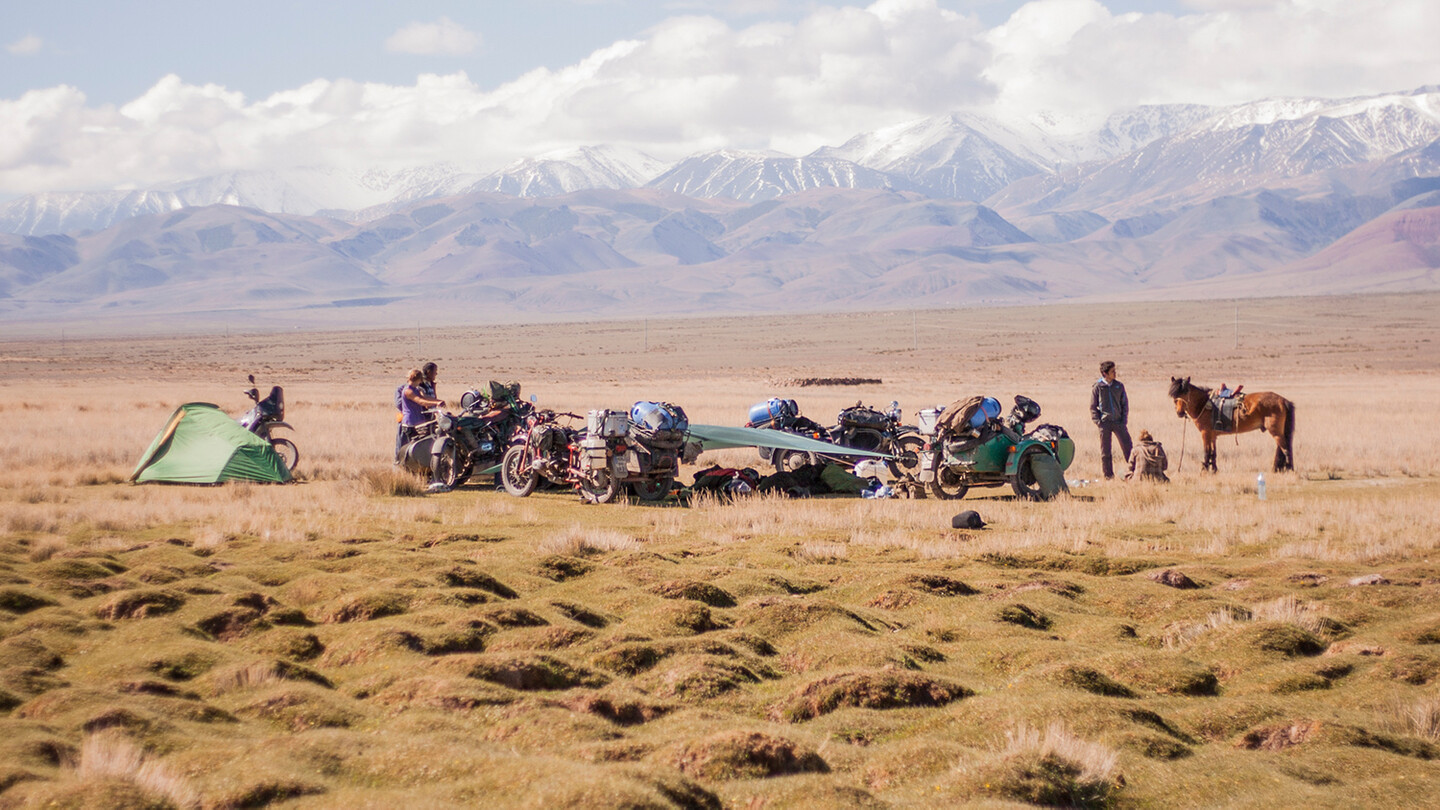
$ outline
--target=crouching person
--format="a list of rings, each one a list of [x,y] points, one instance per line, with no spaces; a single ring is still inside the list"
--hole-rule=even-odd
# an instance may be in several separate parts
[[[1168,468],[1168,459],[1162,445],[1153,439],[1151,432],[1142,429],[1139,434],[1139,444],[1133,448],[1130,458],[1130,470],[1125,476],[1125,480],[1145,480],[1157,482],[1168,482],[1169,480],[1165,473]]]

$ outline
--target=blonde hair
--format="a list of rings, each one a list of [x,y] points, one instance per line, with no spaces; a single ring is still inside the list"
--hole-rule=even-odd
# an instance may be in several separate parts
[[[413,369],[408,372],[407,379],[407,383],[414,384],[424,380],[424,375],[420,369]]]
[[[1139,433],[1139,437],[1140,441],[1144,442],[1153,441],[1153,437],[1151,433],[1146,429],[1142,429]]]

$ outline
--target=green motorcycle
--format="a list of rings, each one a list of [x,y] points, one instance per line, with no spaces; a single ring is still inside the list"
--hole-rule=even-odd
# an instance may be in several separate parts
[[[941,410],[921,411],[919,429],[927,440],[921,452],[918,479],[939,499],[961,499],[971,487],[998,487],[1009,483],[1017,497],[1027,500],[1047,500],[1066,489],[1063,473],[1073,461],[1075,450],[1074,442],[1063,428],[1055,425],[1041,425],[1026,433],[1026,425],[1040,417],[1040,406],[1028,397],[1016,396],[1014,408],[1002,419],[998,418],[1000,404],[991,398],[984,398],[963,421],[941,419]]]

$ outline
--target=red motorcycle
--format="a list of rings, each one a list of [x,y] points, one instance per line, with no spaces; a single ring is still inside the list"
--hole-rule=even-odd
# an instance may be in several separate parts
[[[527,415],[521,427],[512,439],[512,446],[507,449],[501,462],[500,479],[505,490],[515,497],[526,497],[536,489],[542,479],[558,485],[569,485],[575,483],[571,476],[572,454],[578,446],[581,431],[569,425],[558,423],[559,419],[581,419],[577,414],[547,410],[536,410]]]

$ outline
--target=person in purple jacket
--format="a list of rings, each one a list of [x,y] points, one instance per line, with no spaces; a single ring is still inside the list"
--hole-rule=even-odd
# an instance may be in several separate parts
[[[400,462],[401,452],[405,445],[415,437],[418,427],[428,420],[424,409],[445,404],[443,400],[426,396],[423,387],[427,381],[424,374],[420,369],[412,369],[407,376],[407,383],[401,390],[399,400],[401,418],[397,431],[395,455],[396,464]]]

